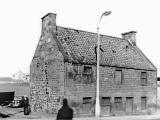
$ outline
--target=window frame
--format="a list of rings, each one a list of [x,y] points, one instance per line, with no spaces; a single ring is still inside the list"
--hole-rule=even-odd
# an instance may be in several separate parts
[[[141,110],[146,110],[147,108],[147,96],[142,96],[141,99]],[[142,100],[145,100],[145,105],[143,107],[142,103]]]
[[[89,84],[93,83],[93,71],[92,66],[83,66],[83,74],[82,72],[83,80],[83,84]],[[87,69],[86,71],[85,69],[89,68],[89,72],[86,73]],[[85,77],[86,77],[86,78],[85,79]]]
[[[141,86],[147,86],[147,72],[141,72],[141,78],[140,76]]]
[[[84,104],[88,104],[92,103],[92,97],[83,97],[82,100],[83,105]]]
[[[114,97],[114,103],[116,107],[117,110],[120,111],[122,110],[123,104],[123,98],[121,97]]]
[[[124,81],[123,78],[124,80],[123,73],[122,69],[116,69],[115,72],[114,76],[114,80],[117,85],[122,85]],[[116,76],[116,72],[120,72],[121,74],[120,80],[117,81]]]
[[[111,105],[111,97],[101,97],[101,106],[107,106]],[[105,100],[106,100],[106,101],[105,102]]]

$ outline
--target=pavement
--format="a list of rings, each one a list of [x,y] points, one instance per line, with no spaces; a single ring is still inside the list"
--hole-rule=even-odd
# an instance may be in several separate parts
[[[23,110],[22,108],[4,108],[2,109],[4,110],[0,109],[0,113],[6,114],[5,113],[9,115],[11,117],[4,118],[0,118],[0,120],[2,119],[9,120],[56,120],[56,117],[51,114],[39,113],[41,112],[37,113],[32,113],[29,115],[24,115]],[[158,112],[153,115],[138,115],[122,116],[110,116],[97,118],[95,117],[87,117],[77,118],[73,118],[73,120],[160,120],[160,112]]]
[[[76,118],[73,118],[73,120],[160,120],[160,114],[157,114],[153,115],[146,115],[130,116],[114,116],[102,117],[98,118],[92,117]],[[12,119],[17,120],[28,120],[26,119],[33,120],[56,120],[55,116],[45,114],[37,113],[36,115],[36,113],[28,115],[23,115],[23,113],[19,113],[19,115],[13,116],[12,116],[9,118],[4,118],[7,120],[14,120]]]

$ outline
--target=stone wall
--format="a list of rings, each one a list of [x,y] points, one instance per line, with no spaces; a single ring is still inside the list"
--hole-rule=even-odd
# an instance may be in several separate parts
[[[91,101],[90,102],[91,106],[89,112],[86,114],[91,115],[91,116],[94,115],[95,104],[96,90],[95,86],[96,78],[96,71],[95,67],[94,67],[90,65],[85,65],[85,66],[93,68],[92,69],[92,74],[91,72],[92,78],[92,80],[86,79],[85,75],[83,74],[84,68],[84,65],[79,64],[77,65],[78,64],[65,63],[66,70],[65,85],[65,94],[66,98],[68,98],[70,106],[72,107],[76,116],[82,116],[80,115],[85,114],[87,113],[84,113],[83,100],[83,98],[90,97],[91,97]],[[85,81],[87,80],[88,82]]]
[[[69,101],[69,105],[73,108],[75,116],[80,116],[84,114],[83,98],[91,97],[91,103],[92,107],[90,109],[91,111],[87,115],[94,115],[95,105],[96,90],[95,86],[96,82],[96,67],[91,65],[80,65],[68,63],[65,63],[58,61],[51,60],[48,64],[47,71],[48,76],[46,80],[45,73],[41,72],[40,69],[45,69],[45,63],[42,62],[39,70],[34,66],[32,66],[33,70],[31,75],[36,75],[31,77],[33,81],[31,81],[31,97],[32,109],[35,111],[45,111],[53,113],[56,113],[58,109],[61,105],[61,101],[65,96]],[[100,67],[100,101],[102,104],[102,97],[110,97],[110,110],[109,115],[117,115],[115,114],[121,115],[126,113],[126,97],[133,97],[133,110],[131,114],[140,114],[144,113],[147,114],[154,112],[156,108],[156,93],[157,95],[156,88],[156,72],[151,71],[147,71],[147,86],[141,86],[140,78],[142,70],[128,69],[123,69],[112,67],[102,66],[104,67]],[[87,79],[83,76],[84,66],[88,66],[92,68],[92,81],[87,83],[83,82]],[[122,111],[117,112],[115,106],[115,97],[122,97]],[[121,85],[115,82],[115,73],[117,69],[122,71],[122,76],[123,76]],[[142,111],[141,108],[141,97],[147,96],[147,109]],[[105,113],[102,108],[101,113]],[[37,80],[43,78],[43,80]]]
[[[51,16],[47,16],[47,18],[43,18],[42,27],[42,33],[34,56],[30,67],[30,85],[31,91],[30,95],[31,109],[36,112],[39,111],[53,113],[57,113],[57,112],[61,105],[61,101],[63,96],[64,96],[64,63],[64,59],[62,54],[59,50],[59,47],[56,41],[56,35],[55,31],[51,29],[55,29],[54,25],[54,20],[50,19],[50,18],[55,18],[54,14],[53,17],[51,14]],[[51,31],[53,31],[55,32],[51,32]]]
[[[129,98],[133,98],[133,105],[132,112],[129,114],[142,114],[142,113],[146,114],[150,114],[156,111],[156,93],[157,95],[156,86],[156,72],[152,71],[146,71],[145,72],[147,72],[147,85],[142,87],[141,82],[141,72],[144,72],[144,71],[145,70],[128,69],[103,66],[104,67],[100,67],[100,101],[102,104],[102,98],[109,97],[110,99],[110,111],[109,115],[114,115],[118,114],[119,115],[126,114],[126,99]],[[90,108],[92,109],[92,113],[89,113],[93,115],[94,112],[96,91],[95,85],[96,81],[96,68],[95,66],[87,65],[80,65],[70,64],[66,63],[66,78],[65,89],[66,93],[65,94],[68,99],[69,99],[70,103],[70,104],[73,108],[76,114],[79,114],[77,115],[83,114],[83,98],[86,97],[91,97],[92,99],[92,105],[94,105]],[[93,82],[91,83],[86,83],[88,84],[83,83],[84,80],[83,75],[84,66],[88,66],[92,67],[93,75]],[[115,101],[114,98],[117,97],[122,97],[122,111],[116,111],[115,105]],[[121,70],[122,72],[122,82],[121,84],[117,84],[115,80],[115,74],[116,70]],[[147,99],[147,106],[146,110],[141,110],[141,97],[146,97]],[[77,106],[71,104],[75,102]],[[100,113],[104,113],[103,109]],[[79,70],[79,72],[76,71]]]
[[[147,84],[146,86],[142,86],[141,83],[141,72],[145,72],[143,71],[145,70],[126,69],[122,69],[111,67],[103,67],[102,69],[101,67],[100,78],[101,82],[100,93],[100,97],[110,97],[111,99],[111,104],[115,104],[114,103],[114,97],[122,97],[122,100],[123,104],[122,108],[125,113],[126,109],[126,97],[133,97],[133,109],[132,114],[142,114],[142,112],[147,113],[151,113],[155,112],[156,108],[156,103],[157,97],[156,99],[157,93],[156,74],[157,73],[153,71],[144,71],[146,72],[147,72]],[[115,79],[115,73],[117,69],[120,70],[122,70],[122,83],[120,84],[116,84]],[[141,108],[141,97],[145,97],[143,96],[147,97],[147,109],[142,111]],[[114,105],[112,107],[112,111],[114,114],[115,109],[114,110]]]
[[[60,81],[64,79],[63,77],[64,73],[63,67],[63,63],[61,63],[57,61],[50,61],[47,66],[45,65],[46,61],[45,63],[41,63],[41,68],[33,70],[31,74],[32,81],[30,82],[31,92],[31,105],[32,111],[40,111],[53,112],[57,112],[57,110],[61,104],[61,100],[63,95],[63,81]],[[35,66],[32,67],[36,68]]]
[[[160,114],[160,81],[158,79],[157,82],[157,110]]]
[[[42,31],[41,36],[30,67],[30,84],[31,92],[30,94],[31,110],[36,112],[39,111],[52,113],[56,113],[61,106],[61,102],[64,97],[68,98],[69,104],[73,109],[75,115],[80,116],[85,114],[90,115],[94,115],[95,106],[96,90],[95,86],[96,84],[96,66],[94,65],[75,64],[71,63],[65,61],[65,52],[62,47],[60,41],[57,40],[56,25],[56,14],[50,14],[42,19]],[[100,66],[100,101],[102,105],[102,96],[104,100],[109,100],[109,103],[103,103],[105,106],[102,107],[101,113],[109,115],[124,114],[126,111],[126,102],[127,98],[133,99],[133,110],[130,112],[133,114],[148,113],[152,113],[155,109],[157,91],[156,76],[156,71],[152,71],[123,68],[112,67],[106,66]],[[142,87],[141,83],[141,72],[147,72],[147,85]],[[142,111],[141,108],[141,97],[147,97],[147,109]],[[115,103],[115,97],[119,97],[118,100],[121,96],[122,100],[121,111],[117,111],[117,103]],[[116,73],[117,69],[119,71],[118,79],[122,77],[121,81],[116,82]],[[121,76],[119,73],[123,73]]]

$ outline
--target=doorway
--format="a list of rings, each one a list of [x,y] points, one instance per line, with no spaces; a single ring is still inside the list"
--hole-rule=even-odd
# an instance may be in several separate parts
[[[133,97],[126,97],[126,112],[128,113],[132,113],[133,111]]]

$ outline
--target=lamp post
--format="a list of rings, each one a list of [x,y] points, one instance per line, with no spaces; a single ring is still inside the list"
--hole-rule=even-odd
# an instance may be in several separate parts
[[[100,36],[99,32],[100,28],[100,23],[103,16],[107,16],[111,14],[111,11],[105,11],[101,16],[99,20],[98,19],[97,28],[97,82],[96,86],[97,84],[96,89],[96,99],[95,112],[95,116],[98,117],[100,116],[100,107],[99,92],[99,65],[100,57],[99,59],[100,55],[99,53],[100,45]]]

